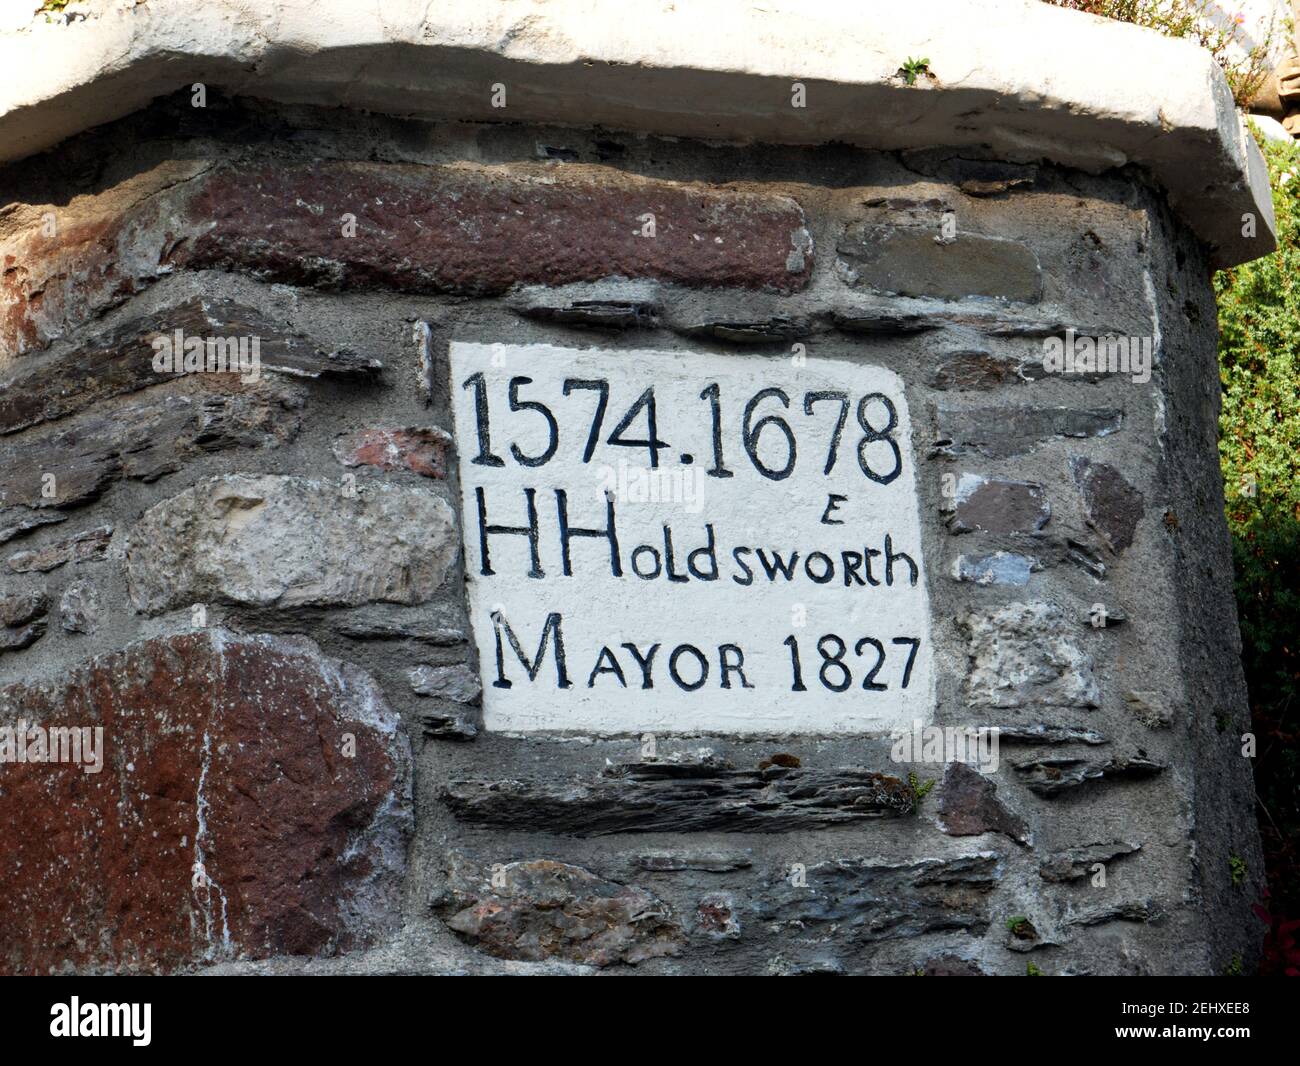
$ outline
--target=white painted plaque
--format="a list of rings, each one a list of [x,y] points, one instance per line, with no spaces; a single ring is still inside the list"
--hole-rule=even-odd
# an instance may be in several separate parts
[[[472,627],[480,659],[486,729],[514,731],[796,733],[879,732],[930,720],[933,701],[933,655],[909,416],[900,379],[887,369],[847,361],[453,342],[450,347],[450,380],[463,500],[464,553]]]

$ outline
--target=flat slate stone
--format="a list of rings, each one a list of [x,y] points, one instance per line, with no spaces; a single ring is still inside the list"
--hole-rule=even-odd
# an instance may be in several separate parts
[[[452,781],[442,792],[443,801],[462,821],[520,830],[535,830],[579,836],[595,836],[626,832],[782,832],[909,815],[915,810],[912,788],[898,778],[860,768],[809,770],[773,766],[759,772],[696,764],[629,763],[609,767],[592,782],[555,781],[475,780]]]
[[[854,856],[807,865],[805,886],[792,885],[787,872],[769,883],[755,905],[756,917],[803,938],[814,932],[835,936],[836,942],[870,942],[919,936],[931,932],[961,930],[980,936],[989,926],[988,895],[1002,881],[1001,855],[987,851],[977,855],[913,860],[889,860]]]
[[[41,360],[13,375],[0,391],[0,436],[86,409],[98,401],[162,384],[183,374],[155,368],[153,340],[161,336],[172,339],[178,329],[185,338],[258,338],[258,371],[310,378],[325,376],[369,376],[379,371],[380,363],[346,352],[325,352],[304,337],[281,326],[254,309],[226,299],[194,298],[172,307],[132,319],[89,340],[56,360]]]
[[[1114,466],[1080,457],[1072,459],[1072,470],[1081,494],[1084,508],[1089,524],[1099,533],[1114,553],[1120,554],[1132,544],[1137,526],[1145,512],[1145,502],[1142,493],[1127,481],[1121,472]]]
[[[1140,851],[1140,844],[1116,840],[1104,843],[1096,843],[1068,849],[1051,854],[1040,863],[1039,874],[1045,881],[1063,883],[1077,881],[1091,875],[1094,864],[1101,863],[1105,865]]]
[[[498,958],[532,961],[555,959],[603,967],[618,963],[633,964],[652,958],[679,954],[685,943],[684,930],[666,905],[643,888],[608,881],[581,867],[549,859],[503,863],[489,871],[455,853],[450,857],[447,887],[434,898],[434,907],[448,928],[484,952]]]
[[[948,765],[943,778],[939,809],[939,825],[945,833],[955,836],[970,836],[993,832],[1001,833],[1022,844],[1027,844],[1029,839],[1028,829],[1023,820],[1008,810],[996,796],[997,787],[992,780],[964,763],[953,762]]]
[[[952,456],[976,454],[994,458],[1004,458],[1025,454],[1042,445],[1061,438],[1105,437],[1120,430],[1123,419],[1123,412],[1114,408],[1080,409],[1064,407],[990,406],[964,409],[940,407],[938,411],[938,435],[934,447],[935,453]]]
[[[1041,485],[1030,482],[964,473],[957,481],[954,496],[947,509],[949,514],[948,527],[951,533],[958,534],[979,531],[994,533],[1036,533],[1046,525],[1051,516],[1051,506]]]
[[[1041,270],[1036,254],[1024,243],[1003,238],[961,233],[953,241],[938,242],[938,229],[851,223],[837,244],[840,277],[852,287],[911,297],[936,297],[956,301],[970,296],[996,297],[1023,303],[1039,301],[1042,287]]]

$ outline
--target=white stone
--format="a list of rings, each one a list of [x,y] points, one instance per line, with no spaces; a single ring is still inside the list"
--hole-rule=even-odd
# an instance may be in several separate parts
[[[1230,265],[1271,252],[1274,222],[1265,166],[1212,56],[1193,43],[1031,0],[860,0],[771,0],[758,6],[710,0],[668,6],[653,0],[518,0],[514,2],[390,0],[374,5],[348,0],[152,0],[145,5],[121,1],[77,7],[83,18],[67,24],[24,8],[0,26],[0,160],[23,157],[197,82],[242,95],[428,117],[593,124],[681,136],[797,143],[841,141],[882,149],[984,144],[1009,161],[1050,161],[1095,172],[1132,163],[1149,169],[1193,231],[1215,249],[1216,266]],[[908,58],[926,58],[930,74],[908,87],[897,71]],[[1243,214],[1255,215],[1258,238],[1242,237]],[[493,108],[491,86],[506,86],[506,108]],[[792,106],[794,83],[805,86],[805,107]]]
[[[477,704],[481,697],[481,686],[477,675],[468,667],[462,664],[446,666],[435,666],[425,664],[412,669],[407,676],[412,688],[417,695],[442,699],[464,704]]]
[[[456,522],[449,503],[430,490],[377,483],[326,482],[291,476],[237,474],[210,478],[148,509],[130,532],[125,552],[128,587],[135,608],[148,614],[211,600],[263,607],[350,606],[376,601],[412,604],[425,602],[440,588],[456,555]]]
[[[568,350],[546,345],[451,343],[449,373],[462,494],[468,608],[482,673],[485,728],[509,731],[584,730],[598,733],[876,733],[930,718],[933,709],[933,651],[911,435],[902,382],[892,371],[858,362],[695,352]],[[607,536],[571,536],[565,574],[561,513],[572,528],[607,529],[613,507],[617,552]],[[649,441],[649,401],[637,406],[652,388],[657,440],[653,467],[648,444],[623,446],[610,440]],[[858,423],[861,403],[873,434],[884,434],[894,409],[896,450],[868,435]],[[723,464],[718,466],[711,386],[717,386]],[[749,427],[756,461],[744,445],[744,409],[757,397]],[[796,692],[790,638],[797,642],[804,689]],[[828,666],[823,684],[818,643],[848,671]],[[650,689],[629,643],[649,661]],[[608,397],[598,434],[592,429],[603,391]],[[863,689],[880,654],[885,657],[872,682],[883,689]],[[828,474],[835,425],[845,416]],[[792,465],[783,423],[797,443]],[[527,490],[534,490],[535,522],[529,516]],[[488,440],[479,431],[485,397]]]
[[[1100,693],[1090,656],[1080,647],[1074,628],[1058,605],[1042,601],[1008,603],[993,607],[968,609],[959,616],[958,623],[968,637],[969,669],[966,679],[967,702],[973,707],[1010,708],[1025,706],[1058,706],[1092,709],[1100,706]]]

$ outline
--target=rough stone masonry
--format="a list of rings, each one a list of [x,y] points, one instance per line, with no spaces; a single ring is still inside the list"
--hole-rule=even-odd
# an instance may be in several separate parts
[[[1242,736],[1249,731],[1215,443],[1218,397],[1211,267],[1269,251],[1271,218],[1218,76],[1178,44],[1109,27],[1104,42],[1196,87],[1176,115],[1075,93],[1069,108],[1027,103],[1040,84],[983,30],[923,2],[910,28],[810,20],[825,48],[709,67],[673,16],[646,14],[644,55],[569,4],[459,27],[460,5],[387,4],[389,24],[355,40],[312,38],[336,4],[277,2],[274,31],[160,0],[8,25],[0,47],[68,72],[60,84],[20,80],[0,122],[0,738],[0,972],[225,972],[1085,975],[1250,972],[1263,873]],[[1093,19],[1008,1],[1035,33],[1069,35],[1077,53],[1104,47]],[[1069,338],[1123,338],[1125,361],[1053,359]],[[996,760],[973,763],[947,743],[969,728],[997,738]],[[931,68],[913,85],[897,74],[913,33],[927,42]],[[116,62],[71,59],[86,33],[122,43]],[[564,51],[602,29],[607,72]],[[180,19],[194,19],[191,44],[161,53]],[[846,46],[860,75],[834,65]]]

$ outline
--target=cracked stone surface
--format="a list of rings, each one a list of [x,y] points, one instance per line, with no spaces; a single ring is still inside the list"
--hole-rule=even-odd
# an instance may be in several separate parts
[[[281,475],[227,475],[207,480],[150,508],[128,534],[125,568],[135,609],[149,614],[210,599],[253,606],[353,606],[375,601],[415,604],[428,600],[441,586],[459,549],[456,521],[448,503],[433,491],[382,484],[359,485],[355,498],[344,498],[339,484]]]
[[[7,860],[0,868],[0,898],[6,900],[6,921],[0,925],[0,969],[7,973],[90,972],[166,972],[215,961],[334,953],[368,946],[394,928],[411,824],[410,751],[398,717],[365,672],[325,657],[306,639],[209,632],[147,640],[81,665],[60,682],[0,689],[0,725],[38,727],[54,746],[55,729],[83,730],[83,760],[5,765],[0,817],[8,831]],[[97,750],[99,770],[85,756]]]
[[[1098,707],[1101,693],[1094,675],[1091,657],[1080,648],[1071,625],[1060,607],[1042,600],[968,610],[959,615],[958,626],[966,637],[970,665],[964,682],[968,699],[973,706],[1007,708],[1035,705],[1089,708]]]
[[[632,964],[681,952],[684,942],[683,928],[667,906],[644,889],[608,881],[578,866],[545,859],[506,863],[487,870],[457,854],[450,857],[447,887],[434,898],[434,907],[450,929],[495,957],[536,961],[557,958],[604,968],[619,963]]]

